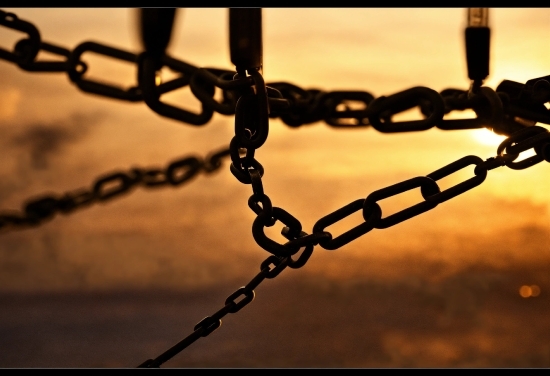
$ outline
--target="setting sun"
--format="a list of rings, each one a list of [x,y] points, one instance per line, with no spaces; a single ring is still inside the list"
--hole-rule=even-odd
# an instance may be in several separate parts
[[[506,137],[497,134],[485,128],[481,129],[477,129],[472,131],[472,135],[475,140],[480,143],[484,145],[494,146],[498,146],[500,143],[506,139]]]

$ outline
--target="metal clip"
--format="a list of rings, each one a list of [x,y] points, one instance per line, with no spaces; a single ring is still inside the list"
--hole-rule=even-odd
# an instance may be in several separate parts
[[[159,59],[163,56],[170,41],[174,21],[177,9],[173,8],[140,8],[141,34],[142,42],[146,51],[154,57]]]

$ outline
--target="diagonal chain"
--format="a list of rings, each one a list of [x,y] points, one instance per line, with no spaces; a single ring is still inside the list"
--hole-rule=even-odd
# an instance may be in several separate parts
[[[210,174],[222,168],[222,158],[229,156],[229,149],[225,148],[208,154],[204,160],[198,156],[191,155],[176,159],[168,163],[165,168],[135,168],[125,171],[117,171],[99,176],[91,185],[90,189],[81,189],[67,192],[61,195],[46,195],[27,200],[20,212],[12,211],[0,212],[0,231],[21,228],[35,227],[54,217],[58,213],[66,215],[74,212],[78,209],[90,206],[95,203],[104,203],[112,199],[129,193],[137,187],[140,186],[146,189],[157,189],[163,187],[177,187],[189,182],[201,172]]]

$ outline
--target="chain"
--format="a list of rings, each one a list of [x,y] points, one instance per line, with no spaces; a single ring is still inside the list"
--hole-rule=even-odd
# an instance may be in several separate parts
[[[213,68],[200,68],[170,56],[164,53],[173,18],[173,9],[163,9],[165,18],[150,16],[163,10],[146,9],[143,13],[143,30],[146,50],[139,54],[101,43],[88,41],[79,44],[73,50],[54,44],[42,41],[40,33],[32,23],[20,19],[14,14],[0,10],[0,26],[26,33],[27,37],[17,42],[11,51],[0,47],[0,58],[15,64],[21,69],[31,72],[65,72],[72,83],[85,92],[109,98],[133,102],[143,102],[157,114],[195,126],[203,125],[209,122],[215,112],[225,115],[235,115],[237,99],[253,85],[252,78],[244,76],[235,81],[236,71]],[[305,89],[287,82],[275,82],[266,84],[271,118],[280,118],[287,126],[296,127],[322,121],[331,126],[341,128],[353,128],[370,126],[381,132],[404,132],[426,130],[435,127],[445,130],[482,128],[495,112],[494,106],[497,102],[486,93],[473,97],[468,94],[468,90],[446,89],[439,93],[425,87],[414,87],[389,96],[376,97],[365,91],[324,91],[317,89]],[[503,119],[493,130],[498,133],[508,135],[524,127],[526,123],[542,122],[550,123],[550,112],[543,105],[550,97],[550,76],[530,80],[525,84],[504,80],[496,90],[503,106]],[[135,85],[127,88],[86,78],[89,66],[82,57],[89,51],[112,59],[125,61],[136,65],[138,73]],[[201,105],[201,112],[194,113],[183,108],[162,102],[161,95],[180,89],[188,86]],[[422,120],[399,122],[391,122],[392,116],[419,105],[426,118]],[[472,119],[446,120],[443,115],[453,111],[462,111],[467,109],[475,110],[477,117]],[[158,84],[156,79],[164,66],[179,74],[177,78]],[[61,61],[36,60],[40,51],[46,51],[60,57]],[[218,102],[214,97],[216,87],[222,91],[222,100]],[[155,27],[164,27],[163,35],[152,35]],[[350,109],[351,102],[363,108]]]
[[[490,170],[503,166],[518,170],[527,168],[543,161],[550,162],[550,133],[535,123],[550,123],[550,112],[544,105],[550,98],[550,76],[531,79],[524,84],[505,80],[494,90],[482,84],[488,73],[489,30],[487,26],[487,12],[471,7],[466,33],[468,70],[472,85],[469,90],[449,88],[440,92],[421,86],[377,98],[365,91],[324,91],[317,89],[305,89],[287,82],[265,83],[262,72],[261,8],[230,9],[230,52],[235,71],[212,68],[200,68],[167,55],[175,9],[142,9],[141,27],[144,51],[138,54],[96,42],[83,42],[71,50],[42,41],[38,28],[12,14],[0,10],[0,25],[25,33],[28,37],[16,43],[12,51],[0,49],[0,58],[31,72],[64,72],[81,91],[124,101],[143,102],[157,114],[195,126],[207,124],[215,113],[235,116],[235,132],[228,149],[210,155],[204,162],[193,156],[173,161],[164,169],[134,169],[124,172],[117,172],[98,178],[89,190],[70,192],[61,197],[46,196],[24,204],[23,214],[0,214],[0,228],[35,225],[59,212],[66,214],[93,202],[102,202],[128,192],[139,184],[148,188],[170,185],[177,186],[193,178],[201,169],[208,173],[220,168],[222,157],[229,155],[231,160],[230,170],[237,180],[253,188],[247,204],[256,215],[252,225],[252,234],[257,244],[271,254],[260,266],[260,272],[247,284],[230,295],[221,309],[200,321],[191,334],[159,356],[143,363],[138,367],[157,368],[200,338],[207,336],[220,327],[222,317],[240,310],[254,299],[254,290],[266,279],[272,279],[288,266],[295,269],[304,266],[317,246],[330,250],[338,249],[374,229],[385,229],[412,218],[472,189],[482,183]],[[466,156],[424,176],[415,177],[375,191],[324,216],[315,223],[310,234],[303,231],[301,222],[287,211],[273,205],[263,186],[264,167],[254,156],[269,137],[269,118],[280,118],[287,126],[296,127],[322,121],[333,127],[372,127],[382,133],[422,131],[435,127],[444,130],[487,128],[509,137],[499,145],[496,156],[484,160],[476,156]],[[138,72],[135,85],[128,89],[85,78],[88,66],[82,57],[87,51],[135,64]],[[419,188],[424,200],[384,218],[379,201]],[[187,86],[201,104],[201,111],[196,113],[160,101],[161,95]],[[363,214],[363,222],[339,235],[334,235],[325,229],[359,211]],[[469,166],[475,166],[472,177],[444,190],[436,182]],[[421,120],[393,121],[393,116],[419,106],[423,116]],[[280,244],[267,236],[264,229],[275,225],[278,221],[284,225],[280,233],[289,241]],[[165,66],[180,75],[170,81],[158,84],[159,72]],[[476,116],[468,119],[447,119],[446,114],[472,109]],[[37,61],[39,51],[46,51],[62,57],[62,61]],[[530,157],[516,162],[520,154],[531,149],[536,153]],[[223,92],[219,102],[214,97],[217,88]],[[350,102],[361,105],[361,109],[351,109]]]
[[[260,272],[247,284],[241,287],[226,298],[225,304],[222,308],[212,315],[206,317],[196,324],[192,333],[172,347],[154,359],[149,359],[138,366],[140,368],[156,368],[182,351],[201,337],[206,337],[221,326],[221,319],[229,313],[235,313],[239,311],[255,299],[255,289],[266,279],[272,279],[278,276],[287,267],[294,269],[301,268],[307,261],[311,255],[313,248],[309,250],[304,251],[298,258],[270,256],[261,263],[260,268]]]
[[[188,156],[171,161],[165,168],[132,168],[126,171],[118,171],[99,176],[92,184],[89,189],[83,189],[67,192],[61,195],[46,195],[29,200],[24,204],[21,212],[0,212],[0,230],[35,227],[53,218],[56,213],[69,214],[95,203],[104,203],[128,193],[138,186],[148,189],[155,189],[169,186],[176,187],[190,181],[202,171],[207,174],[211,174],[221,168],[223,158],[229,155],[229,149],[225,148],[211,153],[203,160],[197,156]]]
[[[249,182],[244,184],[251,184],[253,193],[248,202],[249,206],[257,215],[252,226],[252,232],[257,244],[272,255],[262,262],[259,273],[246,285],[238,289],[226,299],[224,307],[197,323],[192,333],[172,347],[154,359],[149,359],[138,366],[144,368],[155,368],[167,361],[202,337],[206,337],[221,326],[221,319],[229,313],[235,313],[251,302],[255,296],[254,289],[265,279],[272,279],[287,267],[297,269],[305,265],[311,256],[316,245],[328,250],[334,250],[343,246],[374,229],[385,229],[412,218],[481,184],[485,179],[489,170],[504,166],[518,170],[527,168],[543,161],[550,162],[550,133],[543,127],[534,126],[517,132],[502,142],[497,149],[497,155],[484,161],[476,156],[466,156],[439,169],[425,176],[417,177],[377,190],[363,199],[358,199],[323,217],[316,222],[310,235],[302,231],[301,223],[284,209],[272,206],[270,198],[264,193],[261,179],[263,172],[251,166],[248,169]],[[419,187],[424,201],[384,218],[378,201],[397,195]],[[324,229],[362,209],[364,222],[334,238],[332,234]],[[436,182],[471,165],[475,165],[474,176],[442,191]],[[286,225],[280,233],[290,241],[284,244],[280,244],[267,237],[263,230],[267,226],[273,226],[278,220]],[[519,162],[515,162],[519,154],[533,148],[536,154]],[[231,163],[232,171],[237,178],[244,176]],[[236,149],[235,137],[231,146],[231,151]],[[295,259],[291,258],[301,250],[301,254]]]

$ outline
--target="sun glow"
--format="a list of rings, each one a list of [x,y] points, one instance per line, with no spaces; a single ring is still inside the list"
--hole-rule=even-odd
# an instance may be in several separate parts
[[[472,130],[472,134],[475,140],[482,144],[492,146],[497,146],[506,139],[506,136],[499,135],[485,128],[481,129]]]

